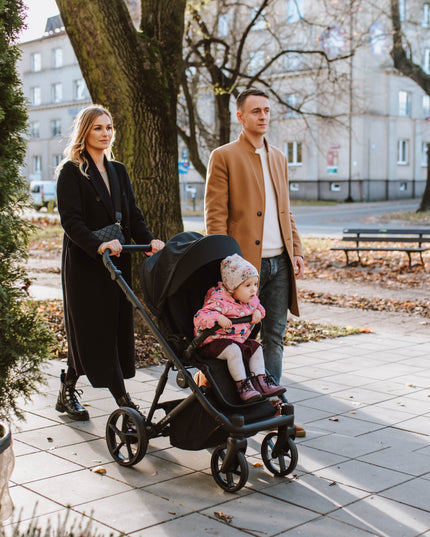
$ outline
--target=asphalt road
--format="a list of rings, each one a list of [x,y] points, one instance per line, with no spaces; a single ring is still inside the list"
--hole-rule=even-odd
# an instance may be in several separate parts
[[[293,214],[301,236],[329,237],[338,238],[342,235],[342,229],[346,227],[376,227],[381,225],[371,220],[386,214],[408,211],[414,211],[418,208],[420,199],[406,200],[383,202],[355,203],[344,203],[336,205],[316,206],[293,206]],[[185,230],[201,232],[204,228],[203,216],[183,217]],[[404,224],[396,224],[396,227],[409,227]],[[430,227],[430,217],[428,223]]]

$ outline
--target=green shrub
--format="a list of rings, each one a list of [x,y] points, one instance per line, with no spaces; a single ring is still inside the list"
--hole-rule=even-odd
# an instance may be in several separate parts
[[[20,52],[15,43],[22,25],[23,5],[22,0],[0,0],[0,198],[0,417],[22,416],[17,404],[20,398],[27,399],[44,378],[40,367],[43,361],[49,357],[51,336],[46,326],[38,317],[34,306],[26,301],[27,276],[23,267],[27,256],[31,226],[22,219],[22,210],[29,205],[27,182],[19,175],[19,168],[23,163],[25,152],[25,144],[23,136],[26,128],[27,116],[21,84],[16,72],[16,65]]]

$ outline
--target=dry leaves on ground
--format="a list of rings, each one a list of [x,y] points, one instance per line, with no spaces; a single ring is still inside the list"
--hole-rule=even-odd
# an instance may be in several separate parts
[[[425,265],[415,265],[409,268],[407,255],[402,252],[369,252],[361,253],[361,262],[345,267],[345,254],[340,251],[331,251],[331,247],[341,245],[341,241],[333,239],[317,239],[309,238],[303,240],[306,265],[305,277],[331,280],[373,283],[388,289],[397,289],[418,288],[425,285],[429,286],[430,278],[430,251],[423,253]],[[418,263],[419,257],[412,261]],[[392,243],[385,246],[394,246]],[[380,243],[381,247],[386,243]]]
[[[300,298],[315,303],[368,310],[397,312],[422,316],[426,318],[430,318],[430,305],[427,296],[420,300],[383,299],[378,296],[378,287],[394,290],[420,288],[429,290],[430,278],[430,251],[423,254],[425,265],[415,265],[409,268],[406,254],[399,252],[371,252],[361,255],[361,262],[350,266],[345,266],[345,256],[343,252],[329,250],[332,246],[339,245],[340,241],[329,239],[305,239],[304,244],[306,267],[305,277],[344,282],[364,283],[374,285],[375,291],[375,298],[368,298],[311,291],[304,289],[299,291]]]

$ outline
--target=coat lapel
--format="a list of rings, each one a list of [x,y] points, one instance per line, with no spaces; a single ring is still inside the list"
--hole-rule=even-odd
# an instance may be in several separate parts
[[[243,131],[242,131],[239,137],[239,141],[243,144],[244,148],[243,149],[249,153],[252,165],[252,167],[249,171],[253,178],[261,198],[265,201],[265,196],[264,179],[262,167],[261,160],[259,155],[255,153],[255,148],[249,141],[245,135]]]

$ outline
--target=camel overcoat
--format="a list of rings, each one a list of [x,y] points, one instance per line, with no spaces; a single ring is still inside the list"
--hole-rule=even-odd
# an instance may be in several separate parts
[[[88,171],[90,178],[85,177],[73,162],[66,162],[58,177],[57,189],[58,207],[64,232],[62,259],[62,281],[64,302],[65,324],[68,342],[68,364],[76,369],[79,375],[86,374],[93,387],[110,387],[115,375],[115,363],[118,359],[125,379],[135,375],[134,337],[132,307],[119,287],[111,278],[97,251],[102,241],[91,232],[115,222],[114,206],[105,184],[92,159],[87,155],[90,165]],[[123,234],[128,245],[132,239],[139,244],[148,244],[153,238],[137,205],[129,176],[123,163],[104,160],[110,183],[116,177],[120,188]],[[129,283],[131,278],[131,263],[130,254],[111,258]]]
[[[255,152],[255,148],[242,132],[237,140],[218,148],[211,153],[208,166],[205,196],[205,225],[207,234],[226,234],[235,238],[239,244],[243,257],[251,262],[260,272],[265,208],[265,192],[263,171],[260,156]],[[287,161],[284,153],[264,141],[268,154],[269,168],[277,198],[278,216],[284,246],[292,262],[294,256],[303,256],[302,245],[290,207]],[[295,277],[293,269],[289,302],[289,308],[293,314],[299,315]]]

